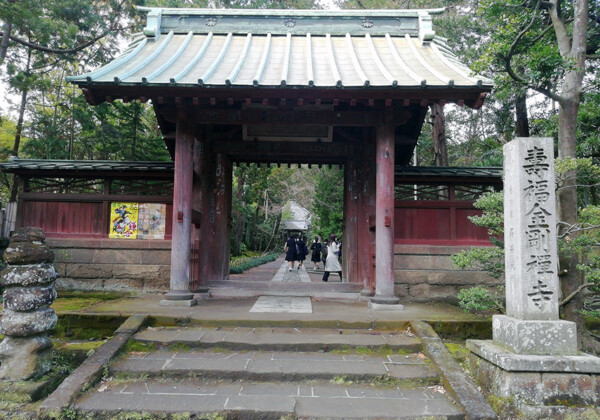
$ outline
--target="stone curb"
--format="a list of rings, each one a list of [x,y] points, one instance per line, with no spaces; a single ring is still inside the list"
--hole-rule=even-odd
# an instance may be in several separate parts
[[[115,332],[112,338],[99,348],[65,379],[55,391],[43,401],[40,406],[40,410],[60,410],[68,406],[73,402],[86,386],[92,385],[100,376],[104,367],[142,326],[146,320],[147,316],[143,315],[135,315],[128,318]]]
[[[449,351],[430,325],[421,321],[412,321],[411,326],[416,335],[423,341],[424,351],[425,353],[441,371],[443,378],[454,395],[458,403],[464,408],[468,420],[480,420],[497,419],[497,415],[485,399],[475,384],[467,375],[454,359]]]

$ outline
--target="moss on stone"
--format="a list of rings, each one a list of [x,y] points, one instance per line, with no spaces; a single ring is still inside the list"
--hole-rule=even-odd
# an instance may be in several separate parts
[[[81,314],[64,314],[59,316],[58,322],[52,334],[52,338],[74,340],[104,339],[112,336],[114,332],[126,319],[125,317],[117,316],[83,315]]]
[[[129,340],[126,345],[123,351],[124,353],[139,352],[151,352],[156,350],[156,347],[155,343],[144,342],[133,340]]]
[[[92,292],[70,291],[59,291],[57,300],[50,306],[58,313],[71,312],[86,308],[98,303],[122,298],[127,295],[125,293],[111,292]]]
[[[455,343],[447,342],[449,343],[445,343],[445,344],[447,348],[450,352],[454,359],[461,361],[465,359],[468,354],[470,354],[470,352],[467,348],[462,345]]]

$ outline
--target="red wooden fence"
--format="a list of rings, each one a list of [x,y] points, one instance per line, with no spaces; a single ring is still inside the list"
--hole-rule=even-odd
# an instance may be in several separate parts
[[[480,215],[481,211],[474,208],[472,201],[432,200],[404,200],[395,202],[395,244],[402,244],[460,245],[484,246],[490,244],[487,233],[487,229],[476,226],[468,220],[467,216]]]
[[[21,204],[20,225],[25,226],[38,227],[44,230],[46,237],[51,238],[108,238],[109,231],[110,203],[105,201],[95,202],[60,201],[51,201],[31,200],[23,199]],[[171,239],[172,227],[172,204],[168,202],[166,209],[165,239]],[[53,198],[60,200],[60,195],[55,194]]]

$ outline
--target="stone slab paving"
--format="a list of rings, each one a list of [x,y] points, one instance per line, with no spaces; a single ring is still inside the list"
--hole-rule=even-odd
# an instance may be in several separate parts
[[[307,273],[304,266],[300,268],[297,267],[297,263],[295,264],[295,268],[291,270],[289,268],[288,262],[284,261],[280,267],[271,280],[275,282],[311,282],[311,279]]]
[[[312,305],[310,297],[282,296],[260,296],[254,305],[250,310],[250,312],[282,313],[312,313]]]
[[[419,380],[426,379],[435,382],[439,376],[437,372],[426,359],[422,359],[419,354],[401,357],[317,352],[268,352],[262,351],[246,352],[203,350],[182,352],[162,351],[131,355],[111,365],[112,372],[125,372],[133,374],[147,373],[151,375],[176,376],[183,374],[212,376],[221,378],[258,379],[272,378],[289,379],[306,379],[343,377],[359,379],[367,379],[386,376],[403,380]]]
[[[301,418],[393,418],[397,419],[430,417],[434,418],[463,419],[465,415],[448,397],[432,388],[405,389],[401,388],[377,388],[362,384],[339,384],[328,382],[292,383],[288,382],[246,383],[204,380],[189,380],[170,382],[147,379],[142,381],[128,382],[103,382],[92,392],[79,401],[75,407],[81,410],[112,412],[123,411],[206,413],[217,412],[237,412],[240,418],[277,418],[283,415],[295,415]]]
[[[177,342],[181,342],[200,347],[217,344],[226,347],[231,347],[239,349],[251,349],[259,347],[264,350],[273,350],[291,348],[298,350],[324,350],[342,347],[372,347],[387,346],[396,349],[403,349],[409,352],[416,352],[420,351],[422,343],[419,339],[403,331],[391,332],[386,333],[366,330],[293,328],[240,328],[178,327],[159,327],[157,328],[148,328],[136,334],[134,338],[138,341],[160,343],[166,345]]]

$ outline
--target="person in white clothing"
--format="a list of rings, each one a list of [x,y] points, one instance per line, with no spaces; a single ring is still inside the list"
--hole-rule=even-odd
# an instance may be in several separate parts
[[[327,248],[327,255],[325,263],[324,273],[322,281],[327,282],[331,272],[337,272],[340,277],[340,281],[342,278],[342,270],[341,265],[339,261],[340,248],[340,244],[337,240],[337,236],[335,234],[331,234]]]

